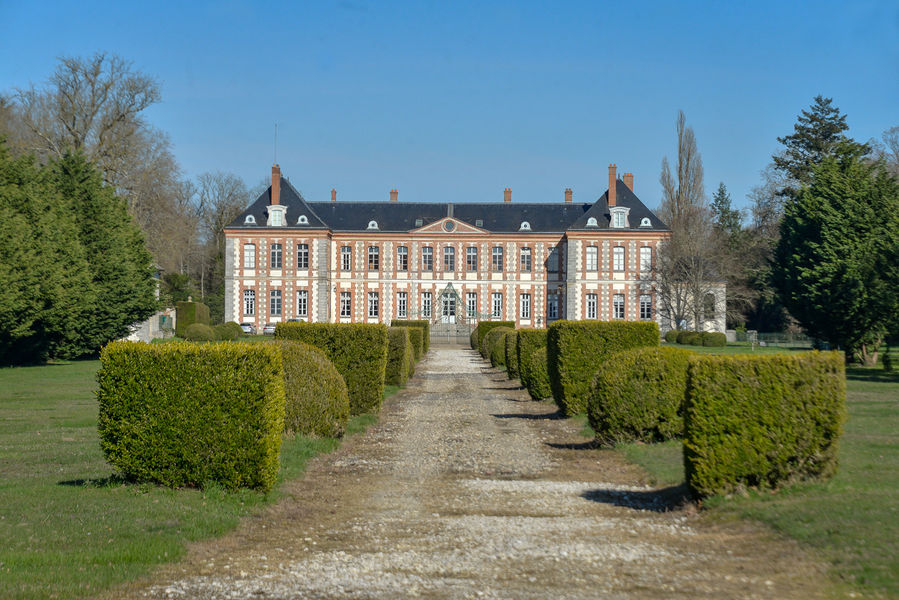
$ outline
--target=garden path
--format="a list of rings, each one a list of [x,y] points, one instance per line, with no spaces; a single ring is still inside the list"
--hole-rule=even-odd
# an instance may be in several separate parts
[[[533,401],[501,372],[488,367],[475,352],[459,347],[433,347],[406,388],[386,402],[378,425],[351,439],[339,451],[313,460],[304,478],[286,484],[285,498],[223,538],[194,544],[183,562],[164,567],[147,579],[113,591],[111,597],[156,598],[544,598],[817,598],[826,590],[825,568],[791,543],[746,523],[710,523],[689,507],[675,506],[682,490],[656,490],[647,485],[644,474],[612,452],[590,448],[571,420],[559,418],[553,405]]]

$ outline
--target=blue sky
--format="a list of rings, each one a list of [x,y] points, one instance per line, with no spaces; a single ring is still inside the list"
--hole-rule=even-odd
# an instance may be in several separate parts
[[[176,156],[187,176],[218,170],[236,173],[252,187],[269,173],[274,154],[274,124],[278,124],[277,158],[284,172],[309,200],[327,200],[332,186],[344,200],[386,200],[390,189],[398,188],[400,201],[501,201],[503,188],[511,187],[516,202],[561,201],[565,187],[573,188],[575,201],[592,201],[606,189],[608,163],[635,174],[636,193],[653,208],[662,194],[658,181],[662,156],[675,157],[675,114],[682,108],[699,141],[709,194],[724,180],[739,207],[778,147],[776,137],[791,133],[797,115],[819,93],[830,96],[848,118],[854,138],[867,141],[899,123],[899,2],[567,2],[369,2],[362,0],[335,2],[33,2],[0,0],[0,91],[46,81],[60,55],[87,56],[100,49],[123,56],[161,82],[163,102],[148,110],[147,120],[170,135]]]

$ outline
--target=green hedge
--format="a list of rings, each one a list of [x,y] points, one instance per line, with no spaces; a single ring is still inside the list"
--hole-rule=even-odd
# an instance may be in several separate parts
[[[228,322],[222,324],[216,325],[213,329],[215,333],[216,339],[224,341],[233,341],[238,339],[244,334],[239,324],[232,322]]]
[[[687,485],[696,497],[728,493],[747,487],[775,488],[791,481],[812,478],[827,478],[836,472],[838,443],[846,416],[845,395],[846,386],[844,356],[837,352],[809,352],[796,355],[734,356],[694,356],[690,358],[685,416],[684,457]]]
[[[410,376],[409,367],[413,359],[413,352],[407,327],[389,327],[388,332],[388,351],[385,375],[385,384],[403,386]]]
[[[478,333],[477,328],[472,330],[470,337],[470,345],[473,350],[478,350],[478,344],[477,346],[478,337]]]
[[[547,348],[544,346],[526,349],[522,355],[522,367],[526,367],[528,374],[528,380],[526,386],[530,396],[536,400],[542,400],[551,397],[552,393],[547,368]]]
[[[514,329],[507,327],[498,327],[490,330],[485,338],[485,344],[488,350],[488,355],[492,366],[497,367],[505,366],[505,335]]]
[[[388,348],[388,328],[382,324],[308,323],[287,322],[277,324],[275,338],[301,341],[322,349],[343,377],[349,393],[351,414],[356,415],[379,410],[383,397]]]
[[[674,329],[667,331],[664,335],[664,340],[669,343],[676,343],[679,330]]]
[[[507,327],[514,330],[515,324],[513,321],[480,321],[477,327],[478,345],[476,349],[479,349],[483,358],[488,359],[489,357],[489,353],[484,344],[484,339],[491,329],[498,327]]]
[[[100,352],[101,368],[98,373],[99,429],[101,448],[107,460],[131,480],[156,482],[170,487],[203,486],[213,482],[229,489],[245,487],[269,490],[276,481],[285,410],[285,388],[281,352],[273,345],[242,343],[197,345],[183,342],[155,345],[132,342],[111,342]]]
[[[410,342],[412,344],[413,354],[413,361],[416,362],[420,360],[424,355],[424,329],[413,326],[405,326],[409,334]]]
[[[529,375],[528,364],[524,359],[531,351],[537,348],[546,347],[547,329],[518,329],[516,353],[517,352],[519,368],[519,378],[523,386],[529,387]]]
[[[422,329],[423,343],[423,355],[429,351],[430,343],[430,323],[426,320],[393,320],[390,326],[415,327]]]
[[[689,359],[694,353],[688,350],[671,347],[647,347],[633,349],[614,354],[601,365],[593,382],[587,412],[590,423],[600,444],[610,446],[623,442],[656,442],[683,436],[683,406],[686,394]]]
[[[639,322],[617,321],[610,322],[592,321],[557,321],[549,327],[547,336],[548,370],[554,398],[562,410],[569,416],[586,411],[591,385],[600,364],[614,353],[636,347],[659,346],[660,340],[658,325],[653,322]]]
[[[715,332],[703,332],[701,338],[702,346],[707,347],[725,347],[727,344],[727,338],[725,333]]]
[[[186,340],[194,342],[203,341],[214,341],[218,339],[216,331],[208,325],[198,323],[194,323],[187,327],[183,336]]]
[[[210,316],[208,306],[200,302],[192,302],[182,301],[176,303],[176,321],[175,334],[179,337],[185,337],[187,328],[194,323],[198,323],[206,325],[210,325]]]
[[[676,343],[681,344],[688,344],[687,338],[694,336],[697,332],[688,330],[681,330],[677,332],[675,339]]]
[[[274,340],[273,343],[281,349],[285,381],[285,393],[286,401],[284,425],[285,432],[305,435],[329,437],[339,437],[344,434],[349,416],[349,398],[346,385],[343,378],[321,349],[297,341]]]
[[[519,377],[519,371],[517,351],[517,330],[512,330],[505,335],[505,346],[504,350],[505,354],[505,361],[507,372],[508,379],[515,379]]]

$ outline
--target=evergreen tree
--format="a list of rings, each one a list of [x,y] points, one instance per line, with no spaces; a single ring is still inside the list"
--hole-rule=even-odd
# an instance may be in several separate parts
[[[811,335],[840,347],[864,364],[876,363],[878,347],[899,313],[899,192],[899,185],[881,166],[864,164],[851,147],[837,149],[833,156],[826,157],[812,170],[811,184],[802,187],[794,201],[786,206],[772,270],[772,280],[784,305]]]
[[[94,352],[108,342],[126,336],[132,325],[151,316],[157,310],[156,289],[152,259],[146,248],[142,234],[130,216],[124,201],[116,195],[111,187],[104,185],[101,176],[94,166],[80,153],[69,153],[51,166],[54,184],[76,229],[76,236],[87,255],[96,299],[87,322],[83,324],[87,337],[87,351]]]
[[[731,198],[724,183],[720,182],[717,190],[713,196],[710,208],[711,208],[713,218],[718,229],[725,233],[728,237],[732,237],[738,234],[742,229],[742,213],[738,210],[732,208],[732,203]]]

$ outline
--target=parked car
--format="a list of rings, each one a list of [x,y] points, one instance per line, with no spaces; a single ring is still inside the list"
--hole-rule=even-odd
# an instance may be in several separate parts
[[[254,324],[250,323],[241,323],[240,326],[243,332],[246,334],[254,335],[258,333],[257,329]]]
[[[276,324],[274,323],[267,323],[263,328],[262,333],[266,335],[273,335],[275,332]]]

